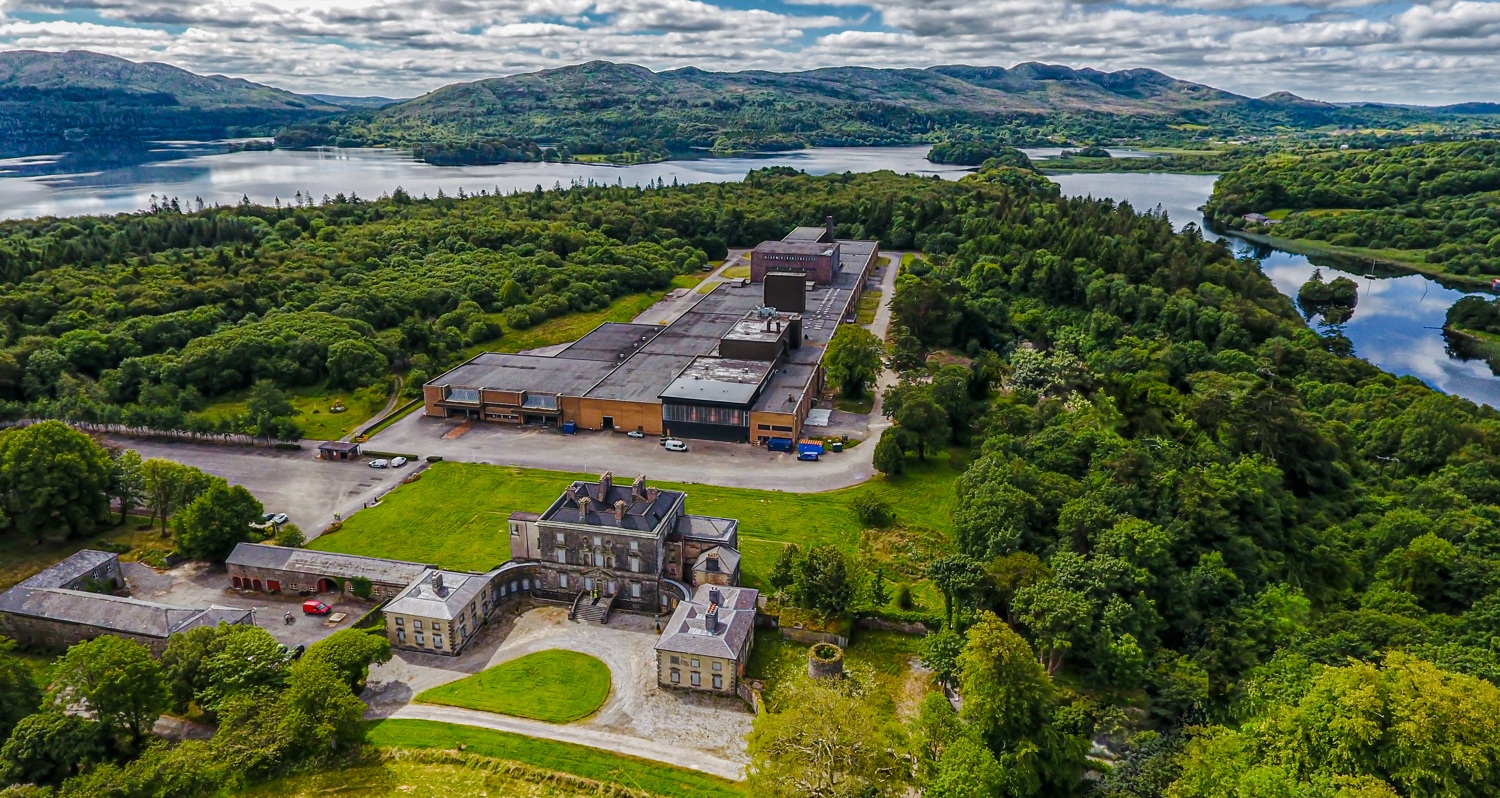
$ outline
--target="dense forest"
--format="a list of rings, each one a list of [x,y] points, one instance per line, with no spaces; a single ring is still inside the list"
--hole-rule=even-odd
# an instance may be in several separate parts
[[[1266,796],[1495,796],[1500,787],[1500,414],[1344,355],[1337,339],[1313,333],[1252,260],[1125,204],[1065,197],[1035,172],[997,162],[958,182],[881,173],[811,177],[783,168],[753,171],[742,184],[644,188],[596,187],[429,200],[336,198],[310,207],[171,209],[118,217],[33,220],[0,224],[0,304],[9,413],[81,418],[114,412],[140,419],[241,385],[355,377],[397,367],[438,368],[498,317],[517,322],[595,306],[620,293],[655,286],[722,253],[834,215],[840,236],[879,238],[884,247],[924,251],[898,278],[888,358],[902,375],[883,403],[896,425],[874,446],[876,466],[891,474],[955,445],[969,452],[951,522],[926,573],[947,598],[949,614],[924,646],[924,662],[964,697],[960,711],[935,691],[910,718],[871,713],[861,702],[857,677],[841,687],[818,687],[756,720],[750,786],[755,795],[1069,796],[1204,798]],[[1088,758],[1095,739],[1120,754],[1112,764]],[[804,789],[814,775],[834,786]]]
[[[204,140],[243,135],[269,135],[282,126],[333,115],[343,108],[312,98],[234,78],[200,76],[165,64],[141,63],[84,51],[57,53],[28,51],[0,52],[0,157],[75,151],[93,152],[106,157],[127,158],[121,153],[147,148],[153,140]]]
[[[1247,229],[1246,214],[1286,213],[1269,231],[1279,238],[1321,240],[1333,245],[1395,251],[1452,275],[1486,275],[1500,272],[1500,140],[1472,140],[1361,150],[1328,151],[1305,155],[1271,152],[1222,175],[1205,212],[1213,224],[1235,229]]]
[[[919,71],[841,67],[798,73],[716,73],[690,68],[657,73],[635,65],[592,62],[576,66],[448,86],[404,103],[290,127],[277,136],[279,145],[404,146],[437,163],[475,163],[588,156],[627,161],[705,152],[776,151],[806,147],[911,144],[977,135],[1010,146],[1047,146],[1061,142],[1122,141],[1182,144],[1257,133],[1267,135],[1332,126],[1400,128],[1412,124],[1471,125],[1477,118],[1444,110],[1312,103],[1290,95],[1254,100],[1143,69],[1109,73],[1040,64],[1022,64],[1012,68],[949,66]],[[974,154],[964,160],[973,166],[985,160]]]

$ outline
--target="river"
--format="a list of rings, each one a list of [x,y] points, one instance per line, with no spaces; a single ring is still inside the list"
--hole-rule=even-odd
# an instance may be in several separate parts
[[[0,218],[128,212],[146,208],[152,196],[178,198],[184,202],[235,203],[246,197],[257,203],[290,202],[297,193],[317,198],[342,192],[373,199],[401,187],[414,196],[500,190],[505,192],[592,183],[631,185],[737,181],[753,168],[788,166],[814,174],[889,170],[957,179],[970,170],[926,162],[927,147],[818,148],[758,157],[715,158],[625,166],[536,163],[515,163],[490,166],[438,167],[419,162],[400,150],[336,149],[222,152],[222,147],[179,143],[163,145],[159,161],[89,172],[24,176],[39,159],[0,161]],[[1369,279],[1355,271],[1361,289],[1354,317],[1343,328],[1359,356],[1393,373],[1413,376],[1442,391],[1500,408],[1500,382],[1482,361],[1464,361],[1448,352],[1441,330],[1447,308],[1464,294],[1420,275],[1391,275]],[[1211,194],[1214,176],[1144,173],[1083,173],[1053,176],[1065,193],[1127,200],[1138,210],[1162,209],[1178,227],[1204,223],[1199,208]],[[1264,271],[1282,292],[1292,297],[1318,266],[1329,278],[1338,265],[1230,239],[1237,252],[1259,256]],[[1040,161],[1058,155],[1056,148],[1027,151]],[[1125,149],[1112,151],[1119,157],[1144,157],[1149,154]]]

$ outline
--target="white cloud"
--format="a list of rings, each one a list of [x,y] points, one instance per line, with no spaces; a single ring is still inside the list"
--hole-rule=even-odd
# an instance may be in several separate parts
[[[1284,89],[1323,99],[1377,99],[1439,103],[1471,99],[1500,100],[1500,0],[1278,0],[1273,5],[1257,0],[784,0],[788,5],[736,9],[713,0],[193,0],[0,0],[0,48],[93,49],[130,58],[167,61],[200,72],[230,74],[297,90],[413,95],[450,82],[558,66],[598,58],[637,63],[657,69],[691,65],[710,70],[766,69],[788,70],[848,64],[917,67],[946,63],[1005,65],[1032,60],[1105,69],[1144,67],[1251,95]]]

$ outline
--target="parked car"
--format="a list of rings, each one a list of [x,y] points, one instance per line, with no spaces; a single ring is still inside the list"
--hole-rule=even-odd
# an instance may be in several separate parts
[[[642,431],[637,429],[627,432],[627,436],[631,438],[639,439],[643,439],[645,435]]]
[[[268,513],[262,518],[272,525],[278,527],[287,523],[290,517],[285,513]]]
[[[326,615],[331,611],[331,607],[325,603],[316,599],[312,599],[304,602],[302,606],[303,612],[310,615]]]
[[[688,447],[683,441],[676,439],[668,439],[663,444],[667,451],[684,452],[688,451]]]
[[[383,469],[389,467],[389,462],[385,459],[376,459],[369,462],[369,467],[379,469]]]
[[[407,464],[408,460],[404,457],[399,456],[394,458],[390,461],[390,466],[393,468],[400,468]]]

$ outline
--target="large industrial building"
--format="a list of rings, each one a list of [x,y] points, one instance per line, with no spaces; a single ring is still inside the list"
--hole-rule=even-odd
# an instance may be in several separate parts
[[[483,353],[429,382],[424,388],[426,415],[508,423],[557,426],[570,421],[583,430],[636,430],[653,435],[762,443],[771,438],[800,438],[806,416],[826,384],[822,358],[838,324],[853,320],[856,305],[879,254],[873,241],[831,241],[831,222],[828,228],[796,228],[786,242],[831,247],[833,265],[828,273],[788,260],[757,272],[752,254],[752,280],[722,283],[668,326],[605,323],[554,356]],[[814,232],[830,242],[805,241]]]

